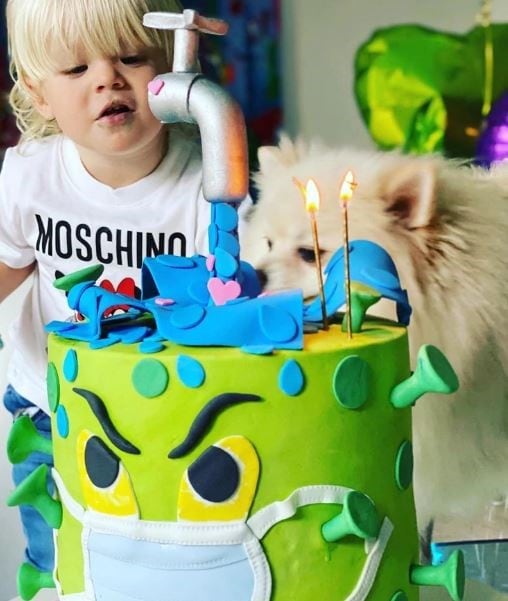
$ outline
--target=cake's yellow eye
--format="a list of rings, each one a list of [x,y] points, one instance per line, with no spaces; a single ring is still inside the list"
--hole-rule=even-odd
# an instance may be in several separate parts
[[[219,521],[242,520],[247,518],[256,490],[259,474],[259,461],[255,450],[251,443],[243,436],[231,436],[223,439],[207,449],[185,472],[181,482],[178,503],[178,520]]]
[[[88,508],[98,512],[119,516],[138,516],[138,507],[128,473],[118,458],[100,438],[87,431],[83,430],[78,437],[77,446],[77,455],[79,475],[84,498]]]

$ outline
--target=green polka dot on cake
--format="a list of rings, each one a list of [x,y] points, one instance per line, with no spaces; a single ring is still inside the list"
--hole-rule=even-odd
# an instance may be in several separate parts
[[[340,405],[348,409],[357,409],[364,405],[368,399],[370,386],[370,367],[368,363],[357,355],[352,355],[343,359],[337,366],[334,373],[332,382],[333,392],[336,399]]]
[[[169,380],[169,375],[165,367],[160,361],[153,359],[143,359],[137,363],[132,372],[132,382],[135,389],[138,393],[147,398],[153,398],[162,394],[167,388]]]
[[[58,373],[54,363],[48,363],[47,374],[47,384],[48,402],[50,410],[54,413],[57,409],[59,404],[60,390],[60,386]]]
[[[401,490],[407,489],[410,485],[412,481],[413,467],[413,459],[412,446],[410,442],[406,440],[400,446],[397,453],[395,464],[395,477],[397,485]]]

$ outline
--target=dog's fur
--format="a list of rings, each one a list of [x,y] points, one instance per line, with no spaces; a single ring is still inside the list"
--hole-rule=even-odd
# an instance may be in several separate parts
[[[350,239],[369,239],[385,247],[396,263],[403,287],[407,289],[413,312],[409,331],[412,362],[421,344],[432,343],[444,351],[459,375],[461,387],[453,396],[427,395],[416,404],[414,411],[415,492],[420,528],[435,516],[455,514],[473,516],[480,508],[508,492],[508,242],[508,166],[488,172],[435,157],[408,157],[401,154],[331,149],[316,143],[308,145],[283,138],[279,147],[264,147],[259,151],[260,171],[255,179],[261,195],[247,226],[243,257],[267,275],[267,289],[302,288],[307,298],[318,293],[310,225],[300,193],[293,181],[314,178],[321,192],[321,207],[317,217],[323,266],[343,241],[341,212],[338,197],[340,183],[348,169],[352,169],[359,185],[349,206]],[[372,312],[395,318],[394,304],[383,300]]]

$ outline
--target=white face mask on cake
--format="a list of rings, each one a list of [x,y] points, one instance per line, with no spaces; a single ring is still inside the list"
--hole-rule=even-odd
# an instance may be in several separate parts
[[[71,515],[83,525],[82,544],[84,561],[85,594],[62,595],[58,584],[60,600],[68,601],[195,601],[271,601],[271,574],[260,540],[273,525],[294,515],[300,506],[319,503],[341,504],[349,489],[335,486],[310,486],[297,489],[285,500],[271,504],[254,514],[248,521],[214,522],[188,522],[148,521],[133,517],[118,517],[83,509],[70,495],[58,473],[53,469],[53,474],[62,502]],[[392,530],[392,524],[385,518],[378,539],[366,543],[366,563],[357,585],[346,601],[361,601],[366,598],[374,582],[377,570]]]

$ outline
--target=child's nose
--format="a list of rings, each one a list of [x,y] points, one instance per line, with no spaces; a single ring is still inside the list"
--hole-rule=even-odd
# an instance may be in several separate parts
[[[115,89],[121,88],[125,85],[125,81],[113,61],[104,60],[99,62],[97,65],[96,76],[96,86],[98,90],[114,88]]]

